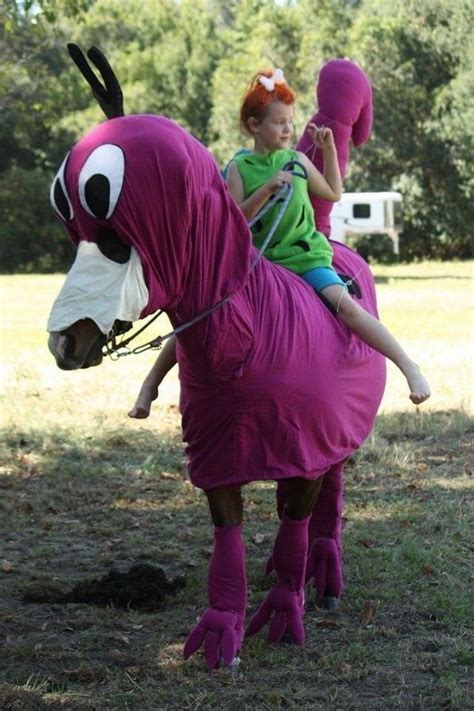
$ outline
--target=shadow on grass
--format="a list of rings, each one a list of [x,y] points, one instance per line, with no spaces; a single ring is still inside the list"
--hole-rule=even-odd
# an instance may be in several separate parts
[[[24,430],[17,428],[4,433],[1,455],[6,464],[0,472],[2,518],[4,594],[0,601],[7,651],[0,661],[0,699],[24,700],[24,708],[79,708],[84,709],[233,708],[235,689],[232,680],[204,673],[200,657],[186,664],[181,659],[182,640],[206,603],[205,584],[213,532],[204,495],[189,483],[179,434],[157,435],[150,430],[121,428],[77,431],[67,428]],[[464,412],[400,413],[379,417],[374,435],[346,466],[345,548],[346,591],[340,611],[327,627],[310,591],[307,599],[307,650],[268,647],[262,636],[245,645],[245,684],[240,685],[239,705],[268,707],[298,690],[300,707],[330,706],[336,697],[343,708],[382,707],[387,694],[401,694],[396,673],[406,679],[405,706],[423,698],[428,706],[439,698],[453,702],[464,690],[464,674],[455,659],[467,659],[462,636],[471,616],[467,559],[470,538],[467,501],[473,421]],[[47,581],[66,586],[140,561],[160,566],[172,577],[185,574],[187,584],[161,611],[153,613],[69,604],[22,604],[22,596],[29,585]],[[257,606],[272,583],[261,572],[278,526],[272,485],[256,483],[245,488],[245,527],[249,581],[249,612]],[[361,628],[361,615],[369,600],[374,612],[374,622]],[[353,683],[357,683],[359,706],[353,704]],[[441,675],[450,672],[456,681],[440,682]],[[429,668],[425,668],[426,654],[431,654]]]

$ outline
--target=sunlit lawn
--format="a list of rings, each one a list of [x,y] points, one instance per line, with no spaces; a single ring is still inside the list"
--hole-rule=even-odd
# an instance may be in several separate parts
[[[473,608],[471,590],[473,435],[473,263],[424,264],[375,267],[381,317],[428,374],[434,392],[430,402],[417,409],[410,404],[402,376],[390,366],[388,386],[373,436],[347,465],[344,542],[346,587],[339,612],[332,616],[317,607],[309,589],[305,620],[307,642],[304,650],[285,645],[269,647],[263,634],[245,643],[240,670],[235,677],[224,671],[208,674],[199,655],[185,663],[180,655],[185,634],[206,603],[205,584],[212,530],[204,496],[187,481],[176,406],[178,395],[177,374],[171,374],[148,421],[133,421],[125,416],[155,355],[134,356],[84,371],[60,372],[47,350],[45,327],[48,312],[63,276],[0,276],[1,302],[0,567],[0,709],[97,711],[219,709],[463,709],[470,708],[469,680],[474,658],[471,649]],[[164,568],[168,575],[186,575],[186,586],[163,610],[155,613],[61,603],[23,604],[23,596],[31,585],[55,585],[66,591],[75,583],[142,560]],[[245,490],[245,522],[249,583],[249,610],[253,610],[271,584],[261,573],[278,525],[272,484],[255,483]],[[164,320],[153,333],[163,333],[169,326]]]
[[[474,264],[470,262],[459,263],[429,263],[373,268],[377,281],[380,316],[426,373],[432,385],[433,397],[423,410],[463,407],[469,411],[473,406],[474,358]],[[62,374],[47,351],[45,327],[49,310],[63,279],[60,275],[40,276],[0,276],[2,319],[1,359],[2,363],[1,376],[5,388],[14,381],[16,386],[38,388],[44,397],[46,388],[67,394],[72,390],[77,398],[94,391],[94,400],[88,406],[101,411],[113,410],[123,414],[132,403],[142,378],[156,356],[148,353],[123,359],[114,363],[106,362],[97,370]],[[410,409],[405,383],[396,368],[389,363],[388,384],[382,406],[382,413]],[[162,388],[162,402],[177,403],[178,392],[177,373],[173,372]],[[152,334],[163,333],[168,326],[164,318]],[[156,421],[160,415],[152,415]]]
[[[381,318],[398,338],[406,349],[421,366],[429,378],[433,391],[433,398],[425,405],[428,410],[462,407],[472,411],[474,388],[474,263],[427,263],[389,267],[375,267],[374,272],[378,283],[377,290]],[[387,389],[382,406],[383,412],[406,409],[405,391],[402,377],[393,365],[389,363],[389,376]]]

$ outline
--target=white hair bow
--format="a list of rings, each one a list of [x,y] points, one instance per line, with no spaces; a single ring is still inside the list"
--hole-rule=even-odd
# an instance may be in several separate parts
[[[259,75],[259,82],[263,85],[266,90],[270,92],[274,90],[276,84],[284,84],[285,80],[283,72],[281,69],[277,68],[270,77],[263,75]]]

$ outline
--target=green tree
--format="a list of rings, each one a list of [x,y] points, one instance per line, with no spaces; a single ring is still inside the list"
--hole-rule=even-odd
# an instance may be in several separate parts
[[[401,0],[397,5],[374,0],[135,0],[3,0],[0,31],[0,252],[2,270],[63,268],[71,256],[48,201],[49,183],[71,144],[104,118],[90,91],[66,52],[66,42],[74,41],[86,49],[95,44],[107,54],[123,87],[126,113],[161,113],[179,122],[212,150],[222,165],[246,142],[238,127],[239,103],[252,75],[261,68],[281,65],[290,84],[297,90],[296,135],[315,110],[315,79],[318,68],[329,58],[347,56],[361,64],[374,85],[375,119],[373,135],[366,147],[353,152],[345,190],[374,190],[399,189],[404,195],[404,230],[402,241],[403,258],[470,256],[472,240],[473,70],[472,5],[468,0]]]
[[[404,229],[401,243],[402,257],[408,259],[419,257],[467,257],[471,253],[473,216],[471,196],[473,184],[468,168],[472,158],[473,121],[469,93],[472,89],[472,27],[474,18],[472,4],[464,0],[454,0],[448,5],[442,0],[406,0],[398,6],[367,0],[361,7],[351,32],[352,56],[359,61],[372,79],[374,90],[374,129],[372,141],[364,149],[353,156],[347,188],[378,190],[391,188],[402,192],[404,197]]]
[[[62,268],[68,261],[68,250],[59,239],[60,232],[49,204],[48,191],[53,170],[62,159],[73,138],[71,134],[57,128],[61,114],[70,110],[74,97],[69,95],[63,82],[63,74],[66,64],[61,33],[52,33],[51,25],[39,14],[28,13],[16,3],[10,3],[7,19],[0,28],[0,134],[2,138],[0,145],[0,266],[3,271]]]
[[[0,262],[3,272],[44,272],[59,271],[71,265],[74,254],[72,243],[66,238],[62,227],[52,213],[48,197],[51,178],[50,173],[38,167],[27,169],[14,165],[0,175],[1,214],[0,223]]]

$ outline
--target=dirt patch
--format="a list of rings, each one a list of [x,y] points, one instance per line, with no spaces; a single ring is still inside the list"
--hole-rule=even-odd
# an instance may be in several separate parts
[[[55,604],[74,603],[105,606],[111,604],[121,608],[140,609],[144,611],[153,611],[162,609],[165,605],[168,597],[174,594],[186,584],[183,576],[168,582],[165,572],[160,568],[146,564],[137,564],[132,566],[128,572],[113,570],[103,577],[79,582],[69,592],[58,586],[46,583],[42,584],[36,584],[24,592],[23,601],[27,603],[44,603]]]

